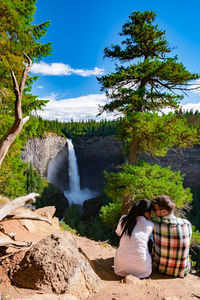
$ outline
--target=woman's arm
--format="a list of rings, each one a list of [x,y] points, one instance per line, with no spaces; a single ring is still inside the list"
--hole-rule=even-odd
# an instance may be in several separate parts
[[[122,219],[127,215],[123,215],[120,219],[116,229],[116,231],[115,231],[118,236],[121,236],[122,232],[122,228],[121,223]]]

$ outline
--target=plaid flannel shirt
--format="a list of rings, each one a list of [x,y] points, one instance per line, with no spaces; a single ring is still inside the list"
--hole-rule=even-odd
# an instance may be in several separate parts
[[[153,217],[152,220],[154,224],[154,228],[153,235],[154,239],[153,256],[153,269],[165,274],[174,276],[175,277],[183,277],[190,272],[190,268],[189,253],[190,241],[192,234],[192,228],[191,223],[187,220],[181,218],[177,218],[173,214],[163,217]]]

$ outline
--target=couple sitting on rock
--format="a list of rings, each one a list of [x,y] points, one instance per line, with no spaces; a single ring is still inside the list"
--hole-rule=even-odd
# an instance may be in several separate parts
[[[192,227],[190,222],[185,219],[175,217],[173,213],[175,206],[171,198],[165,195],[161,195],[156,197],[153,201],[147,200],[141,200],[135,203],[130,211],[127,215],[122,216],[117,227],[116,232],[120,239],[120,243],[115,255],[114,262],[114,270],[117,275],[126,276],[130,274],[140,278],[145,278],[149,277],[152,271],[152,265],[154,270],[164,274],[171,275],[175,277],[185,277],[190,271],[189,250],[192,231]],[[152,242],[154,247],[148,247]],[[153,216],[153,212],[155,212],[155,216]]]

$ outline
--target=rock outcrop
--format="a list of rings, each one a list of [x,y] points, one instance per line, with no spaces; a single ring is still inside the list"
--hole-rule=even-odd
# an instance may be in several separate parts
[[[67,153],[66,140],[64,137],[57,136],[56,134],[50,133],[45,138],[41,139],[42,138],[37,138],[29,139],[24,149],[22,149],[21,156],[24,161],[32,163],[35,169],[37,169],[40,175],[47,178],[47,174],[49,162],[58,155],[59,155],[60,152],[64,151],[66,157]]]
[[[192,148],[188,148],[180,149],[169,150],[166,156],[164,157],[150,157],[143,154],[142,154],[140,158],[145,159],[150,163],[153,164],[157,164],[163,167],[165,167],[170,166],[173,171],[180,171],[181,174],[185,174],[184,181],[184,185],[191,188],[193,190],[199,189],[200,187],[200,145],[197,145]]]
[[[85,298],[95,292],[99,291],[102,287],[102,283],[100,279],[93,270],[88,260],[82,251],[78,248],[75,240],[69,232],[62,231],[64,232],[54,233],[44,239],[27,251],[23,259],[13,272],[12,278],[12,282],[22,287],[42,290],[46,292],[53,292],[57,294],[61,294],[68,293],[78,297],[79,298]]]

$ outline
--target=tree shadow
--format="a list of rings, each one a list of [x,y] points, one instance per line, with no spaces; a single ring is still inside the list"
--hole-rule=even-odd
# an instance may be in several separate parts
[[[116,275],[114,272],[114,257],[111,257],[106,259],[101,258],[93,260],[92,261],[93,264],[95,269],[96,274],[100,277],[100,279],[107,281],[118,281],[125,277]]]

